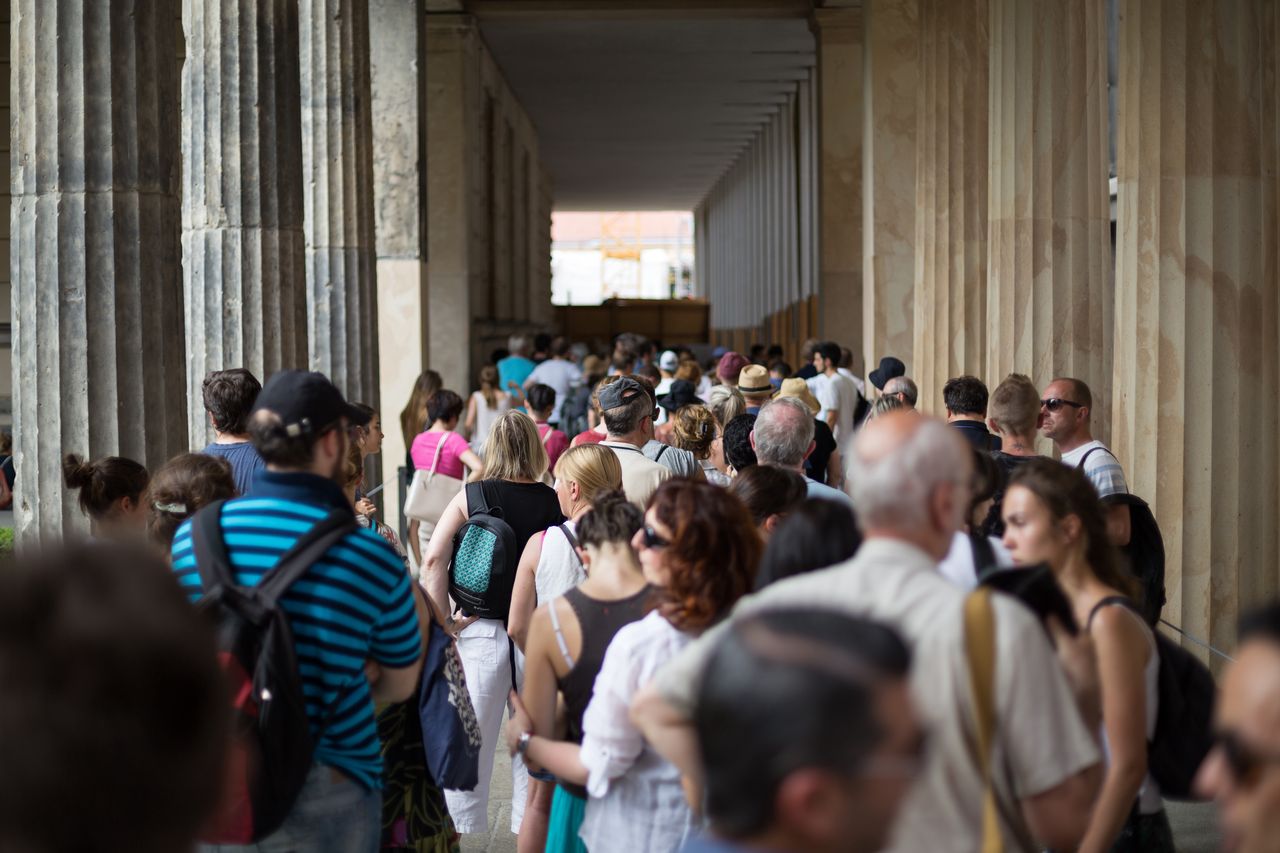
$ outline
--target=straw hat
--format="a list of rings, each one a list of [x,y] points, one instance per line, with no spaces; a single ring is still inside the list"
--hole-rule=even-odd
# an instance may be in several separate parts
[[[774,398],[792,397],[801,401],[807,405],[815,415],[820,411],[821,405],[810,390],[805,380],[797,377],[784,379],[780,389]]]

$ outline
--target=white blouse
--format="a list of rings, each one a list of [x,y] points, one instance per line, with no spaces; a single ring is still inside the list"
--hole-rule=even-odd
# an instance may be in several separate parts
[[[681,773],[652,749],[630,720],[629,709],[634,697],[664,664],[674,658],[693,638],[672,626],[657,610],[641,620],[622,627],[610,643],[595,682],[592,699],[585,712],[580,758],[589,773],[586,787],[589,797],[579,835],[589,850],[653,853],[678,850],[694,826],[681,783]]]
[[[541,554],[535,570],[535,587],[538,605],[560,596],[586,579],[585,567],[559,526],[548,528],[543,535]],[[568,520],[563,525],[576,536],[576,521]]]

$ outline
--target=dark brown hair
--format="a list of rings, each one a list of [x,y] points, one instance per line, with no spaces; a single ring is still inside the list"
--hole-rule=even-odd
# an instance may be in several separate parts
[[[742,501],[757,525],[762,524],[769,516],[789,514],[807,498],[807,488],[804,478],[796,472],[769,465],[753,465],[740,472],[733,480],[728,490]]]
[[[78,502],[81,511],[96,521],[103,521],[110,516],[116,502],[123,498],[139,501],[148,484],[149,475],[145,467],[133,460],[121,457],[112,456],[89,462],[74,454],[68,454],[63,461],[63,477],[67,488],[79,490]]]
[[[589,510],[579,520],[576,527],[577,538],[582,546],[594,545],[598,546],[608,543],[628,543],[643,524],[643,514],[637,506],[629,501],[621,490],[607,490],[596,495]]]
[[[198,453],[186,453],[175,457],[160,468],[147,489],[148,512],[147,533],[155,542],[167,548],[171,544],[178,527],[200,509],[219,500],[225,500],[235,496],[236,492],[231,466],[225,458]]]
[[[725,489],[704,482],[675,478],[662,484],[651,499],[650,508],[658,519],[673,532],[665,555],[670,571],[669,585],[662,593],[664,598],[663,613],[673,625],[684,631],[702,631],[725,615],[737,600],[752,589],[762,549],[761,541],[746,507]]]
[[[200,617],[165,562],[148,549],[97,542],[34,554],[0,567],[0,665],[5,693],[0,712],[0,849],[29,851],[104,850],[158,853],[189,849],[218,802],[222,764],[229,746],[226,685],[218,667],[211,621]]]
[[[238,435],[247,432],[247,423],[257,397],[262,388],[260,381],[249,371],[243,368],[232,369],[210,372],[202,381],[202,398],[205,409],[212,415],[215,429],[220,432]]]
[[[449,389],[441,389],[430,400],[427,407],[427,418],[424,429],[432,426],[438,421],[446,423],[460,416],[464,407],[463,401],[459,395]]]
[[[408,401],[400,415],[400,423],[405,446],[411,446],[415,436],[431,425],[427,420],[429,400],[443,387],[443,381],[439,373],[433,370],[426,370],[416,379]]]
[[[1080,519],[1085,542],[1085,559],[1095,576],[1103,583],[1138,601],[1139,589],[1136,579],[1124,568],[1117,552],[1107,535],[1104,511],[1093,485],[1080,470],[1045,457],[1031,458],[1015,470],[1009,480],[1008,489],[1021,485],[1042,501],[1056,522],[1073,515]]]

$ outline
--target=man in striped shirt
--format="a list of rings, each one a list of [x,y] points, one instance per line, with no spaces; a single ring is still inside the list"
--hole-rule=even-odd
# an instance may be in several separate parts
[[[1094,486],[1106,510],[1108,536],[1117,547],[1128,546],[1131,536],[1131,518],[1129,505],[1107,499],[1129,493],[1121,464],[1108,448],[1091,436],[1092,394],[1085,382],[1073,378],[1057,378],[1048,385],[1041,400],[1041,432],[1057,446],[1064,464],[1081,469]]]
[[[422,642],[410,576],[392,548],[371,529],[357,529],[332,546],[283,596],[280,604],[289,618],[315,751],[315,765],[284,826],[260,843],[247,848],[220,847],[216,850],[376,851],[380,839],[382,766],[373,702],[404,700],[413,694],[421,666]],[[334,510],[352,511],[338,483],[348,448],[348,427],[364,424],[369,418],[349,404],[322,374],[283,370],[273,376],[260,393],[249,422],[250,439],[268,466],[255,477],[252,496],[233,499],[222,508],[221,527],[229,559],[240,585],[254,586],[310,528]],[[178,530],[172,549],[173,569],[194,602],[203,595],[189,521]]]

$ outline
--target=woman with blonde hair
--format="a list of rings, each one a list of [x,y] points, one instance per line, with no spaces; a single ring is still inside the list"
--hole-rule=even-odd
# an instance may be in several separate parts
[[[674,447],[691,452],[698,461],[708,482],[721,486],[727,486],[732,482],[730,478],[719,470],[712,460],[712,452],[719,435],[718,425],[715,417],[707,407],[700,405],[685,405],[677,411],[673,420],[672,443]]]
[[[577,552],[576,523],[592,506],[597,494],[622,488],[622,473],[617,454],[608,448],[593,443],[568,449],[560,458],[555,470],[555,492],[566,521],[530,538],[521,559],[513,592],[508,631],[518,646],[523,649],[529,622],[536,606],[581,583],[585,576],[583,564]]]
[[[480,389],[472,394],[468,401],[464,428],[470,437],[471,449],[483,458],[483,447],[493,423],[511,408],[512,396],[499,388],[499,375],[496,367],[489,365],[481,369],[478,377]]]
[[[532,419],[522,412],[509,411],[494,422],[484,448],[484,479],[469,484],[445,509],[432,537],[424,561],[422,583],[439,612],[449,613],[449,571],[454,537],[482,502],[511,527],[521,548],[531,537],[564,521],[556,491],[540,481],[547,470],[547,455]],[[449,629],[458,639],[457,648],[481,733],[479,781],[474,791],[445,791],[449,809],[459,833],[488,831],[488,797],[495,752],[508,693],[513,683],[513,654],[504,619],[478,618],[463,608],[460,619],[452,620]],[[512,832],[518,832],[523,816],[528,778],[521,763],[513,763]],[[509,600],[511,587],[486,593],[495,601]],[[513,567],[507,583],[515,583]]]
[[[720,476],[714,479],[708,474],[708,481],[724,486],[731,478],[730,470],[731,466],[726,459],[724,451],[724,429],[735,418],[745,413],[746,407],[745,400],[737,388],[724,385],[717,385],[710,389],[708,408],[714,417],[716,424],[716,435],[713,441],[708,458],[712,467]]]

